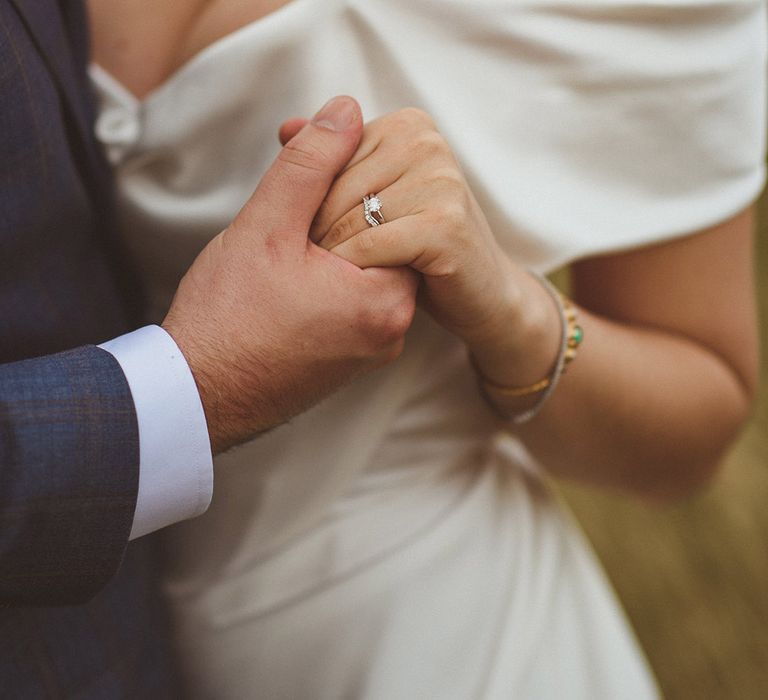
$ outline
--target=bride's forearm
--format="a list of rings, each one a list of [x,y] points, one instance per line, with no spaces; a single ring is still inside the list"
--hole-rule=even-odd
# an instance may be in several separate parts
[[[579,321],[584,329],[585,340],[578,357],[535,419],[517,429],[519,436],[547,469],[557,475],[655,497],[672,497],[684,494],[707,479],[748,415],[753,397],[724,359],[695,342],[666,332],[616,322],[579,310]],[[518,409],[508,405],[500,410]]]
[[[572,269],[578,321],[583,330],[583,341],[574,360],[535,418],[513,429],[551,473],[656,497],[682,495],[707,478],[749,415],[756,390],[759,363],[752,258],[753,211],[749,207],[732,218],[699,233],[654,246],[577,262]],[[541,284],[530,287],[530,279],[517,304],[529,313],[514,312],[470,348],[480,372],[497,385],[525,387],[551,372],[563,326],[552,298]],[[513,417],[537,403],[540,393],[514,398],[494,389],[486,392],[500,413]]]
[[[728,364],[715,353],[693,341],[666,331],[621,323],[578,309],[578,317],[585,339],[578,356],[534,419],[520,426],[512,425],[511,418],[531,408],[539,399],[539,392],[520,397],[511,397],[491,389],[484,392],[499,414],[510,417],[510,426],[549,472],[559,476],[654,497],[681,496],[708,478],[749,414],[752,400],[751,391]],[[529,345],[534,362],[504,358],[504,340],[472,346],[470,350],[481,376],[505,386],[525,386],[546,375],[547,370],[530,368],[553,365],[559,325],[551,321],[549,338],[540,331],[541,345]]]

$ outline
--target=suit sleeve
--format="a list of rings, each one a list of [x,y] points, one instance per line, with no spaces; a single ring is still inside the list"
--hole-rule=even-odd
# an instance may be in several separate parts
[[[0,366],[0,606],[76,604],[88,600],[112,577],[120,565],[132,525],[139,480],[139,440],[137,419],[130,389],[119,363],[111,354],[93,345],[62,353]]]

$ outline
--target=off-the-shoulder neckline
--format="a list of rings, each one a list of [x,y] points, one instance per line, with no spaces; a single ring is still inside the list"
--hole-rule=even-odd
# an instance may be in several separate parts
[[[92,78],[101,87],[107,89],[123,103],[136,109],[142,108],[158,99],[177,84],[190,76],[203,64],[226,51],[230,50],[243,41],[252,39],[259,32],[266,31],[274,24],[285,21],[287,15],[298,10],[299,7],[317,0],[290,0],[286,4],[264,16],[247,23],[235,30],[215,40],[193,55],[158,85],[141,98],[136,95],[115,76],[101,65],[94,62],[88,67]]]

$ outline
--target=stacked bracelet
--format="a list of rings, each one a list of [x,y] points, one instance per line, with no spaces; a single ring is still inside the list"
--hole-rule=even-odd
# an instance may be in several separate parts
[[[512,417],[512,422],[518,425],[526,423],[536,416],[557,387],[560,378],[570,363],[575,359],[578,348],[583,339],[583,330],[578,324],[575,310],[568,299],[564,296],[544,277],[535,273],[530,273],[537,278],[544,288],[548,291],[558,308],[561,319],[561,339],[560,346],[555,364],[550,374],[542,380],[525,387],[510,387],[496,384],[488,380],[478,371],[484,388],[502,396],[515,397],[523,397],[541,393],[533,407]]]

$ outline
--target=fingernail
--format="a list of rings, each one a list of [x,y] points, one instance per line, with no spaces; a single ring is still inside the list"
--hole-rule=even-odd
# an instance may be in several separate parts
[[[340,96],[342,97],[335,97],[325,104],[315,116],[312,121],[317,126],[339,132],[345,130],[351,126],[356,116],[356,102],[350,97]]]

